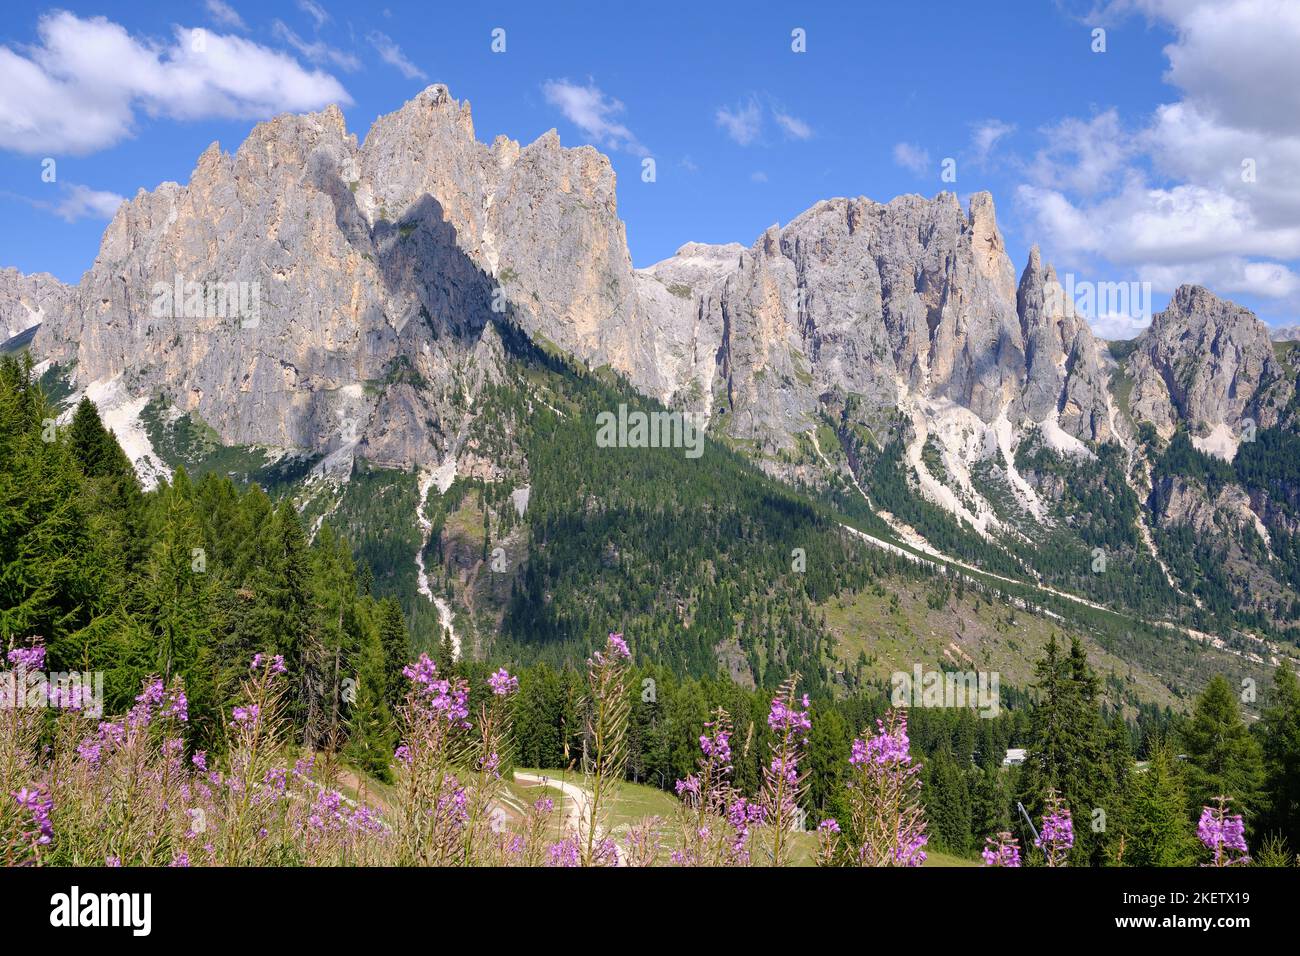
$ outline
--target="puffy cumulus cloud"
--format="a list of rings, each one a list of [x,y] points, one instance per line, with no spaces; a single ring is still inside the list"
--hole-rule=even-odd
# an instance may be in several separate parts
[[[1152,16],[1170,23],[1177,31],[1177,41],[1164,48],[1170,63],[1165,79],[1182,89],[1187,97],[1218,118],[1238,128],[1294,134],[1300,131],[1300,58],[1295,54],[1300,44],[1300,5],[1290,0],[1209,0],[1202,2],[1149,0],[1138,5]]]
[[[1027,181],[1016,193],[1047,253],[1071,268],[1116,266],[1131,269],[1163,292],[1189,281],[1204,284],[1221,293],[1255,296],[1281,309],[1300,308],[1300,285],[1294,265],[1300,253],[1300,97],[1300,4],[1289,0],[1117,0],[1106,7],[1108,15],[1138,12],[1171,30],[1175,39],[1164,48],[1169,65],[1164,78],[1181,92],[1180,99],[1162,105],[1127,128],[1113,109],[1089,118],[1067,118],[1041,131],[1046,144],[1025,167]]]
[[[1092,195],[1110,188],[1121,178],[1127,164],[1137,150],[1137,144],[1122,128],[1117,110],[1111,109],[1087,119],[1067,118],[1039,130],[1046,143],[1035,155],[1027,170],[1028,176],[1040,186]]]
[[[1150,325],[1150,318],[1140,318],[1127,315],[1108,314],[1087,320],[1089,325],[1094,333],[1102,339],[1119,341],[1135,338]]]
[[[54,206],[52,211],[67,222],[73,222],[82,218],[111,219],[121,204],[126,201],[125,197],[109,191],[96,190],[81,184],[69,184],[66,188],[66,194],[62,200]]]
[[[648,155],[648,151],[627,126],[617,118],[625,111],[624,103],[607,95],[590,80],[585,86],[562,79],[545,81],[542,88],[545,100],[560,111],[564,117],[580,129],[589,138],[601,145],[643,156]]]
[[[1190,265],[1180,264],[1176,266],[1146,265],[1138,272],[1142,280],[1151,282],[1153,289],[1168,292],[1185,283],[1199,284],[1225,295],[1248,295],[1265,299],[1288,300],[1300,293],[1300,277],[1293,269],[1282,263],[1253,261],[1235,257],[1227,257]]]
[[[207,118],[265,118],[280,112],[316,110],[331,103],[350,104],[352,99],[337,80],[325,72],[305,70],[290,56],[238,37],[177,26],[169,43],[133,36],[123,27],[103,17],[84,19],[66,11],[43,16],[38,25],[39,43],[20,52],[0,46],[0,148],[26,153],[67,152],[81,155],[105,148],[131,135],[138,113],[184,120]]]
[[[1134,177],[1122,191],[1094,203],[1076,204],[1061,192],[1022,184],[1016,196],[1027,208],[1044,244],[1057,251],[1098,255],[1113,263],[1132,266],[1143,264],[1181,266],[1237,255],[1290,259],[1300,255],[1300,225],[1265,227],[1256,221],[1248,204],[1214,189],[1187,184],[1169,188],[1153,188]]]

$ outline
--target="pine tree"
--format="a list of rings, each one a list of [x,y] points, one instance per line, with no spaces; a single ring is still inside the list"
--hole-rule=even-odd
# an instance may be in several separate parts
[[[1178,761],[1168,747],[1162,743],[1153,747],[1146,771],[1134,772],[1127,781],[1123,813],[1118,823],[1119,837],[1110,842],[1111,862],[1129,866],[1173,867],[1194,865],[1197,858],[1197,846],[1192,825],[1187,815],[1187,797]]]
[[[1044,659],[1037,666],[1037,699],[1032,714],[1031,742],[1021,777],[1021,799],[1033,815],[1039,812],[1047,790],[1056,789],[1075,819],[1075,858],[1101,862],[1105,831],[1094,831],[1091,822],[1097,809],[1109,816],[1117,807],[1115,782],[1106,757],[1106,731],[1097,701],[1098,682],[1087,662],[1083,646],[1077,638],[1072,639],[1069,656],[1062,661],[1054,634],[1048,642]]]
[[[389,708],[395,712],[405,699],[407,682],[401,671],[412,659],[409,633],[400,605],[395,597],[387,596],[378,603],[378,624],[384,664],[384,695]]]
[[[190,494],[191,488],[183,470],[178,470],[175,481],[162,491],[162,527],[154,543],[139,586],[137,628],[129,654],[137,679],[156,673],[167,683],[177,674],[184,680],[194,725],[213,732],[220,702],[217,698],[212,653],[214,634],[221,628],[216,619],[215,584],[209,568],[202,534]]]
[[[928,828],[940,846],[953,853],[961,855],[970,852],[972,841],[972,804],[969,787],[964,770],[954,759],[947,741],[943,741],[926,765],[926,785],[922,792],[925,805]]]
[[[1242,813],[1249,823],[1260,804],[1263,770],[1259,745],[1251,736],[1241,716],[1236,697],[1226,677],[1215,675],[1197,700],[1191,717],[1180,730],[1187,758],[1188,811],[1198,817],[1202,806],[1212,805],[1217,796],[1231,797],[1233,812]]]
[[[385,697],[386,681],[384,656],[378,633],[369,634],[356,657],[355,693],[344,703],[348,713],[347,720],[348,740],[345,752],[356,764],[359,770],[383,781],[391,780],[391,764],[397,735],[394,719]]]
[[[1287,662],[1277,667],[1269,706],[1263,713],[1260,725],[1265,775],[1265,795],[1260,831],[1280,834],[1290,848],[1300,848],[1300,682]]]

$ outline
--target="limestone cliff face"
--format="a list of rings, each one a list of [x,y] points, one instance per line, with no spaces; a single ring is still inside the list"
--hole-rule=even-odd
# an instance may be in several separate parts
[[[641,306],[623,224],[617,214],[615,173],[608,159],[591,146],[563,149],[554,129],[527,146],[499,136],[490,148],[476,140],[468,105],[457,104],[443,86],[433,86],[373,126],[360,151],[358,201],[368,214],[396,216],[426,193],[439,202],[463,252],[496,283],[512,304],[519,323],[536,338],[545,340],[597,366],[608,365],[649,393],[664,395],[668,384],[660,370],[657,316]]]
[[[975,194],[966,213],[951,193],[930,200],[908,195],[883,205],[862,198],[823,201],[783,228],[772,227],[722,275],[711,273],[693,289],[699,301],[693,321],[699,362],[715,361],[712,406],[732,416],[727,429],[735,436],[784,446],[793,434],[811,428],[823,395],[855,396],[872,409],[889,409],[910,398],[951,402],[989,423],[1004,415],[1014,424],[1052,419],[1075,438],[1100,442],[1109,437],[1105,371],[1098,344],[1085,323],[1073,315],[1050,315],[1044,304],[1044,285],[1057,280],[1033,255],[1018,289],[988,194]],[[688,252],[646,271],[665,278],[699,255]],[[683,307],[671,326],[678,328],[691,311]],[[696,369],[687,381],[702,382],[710,378]]]
[[[298,447],[324,453],[360,443],[378,423],[408,422],[404,440],[376,447],[379,462],[398,465],[437,456],[442,420],[452,401],[452,374],[484,327],[491,285],[464,255],[436,203],[423,196],[403,210],[401,222],[367,219],[351,188],[358,178],[357,147],[336,108],[318,114],[287,116],[259,125],[233,156],[213,145],[201,156],[188,185],[165,184],[122,205],[106,232],[97,259],[77,290],[76,307],[64,321],[43,325],[36,343],[38,354],[56,360],[75,359],[78,385],[118,379],[127,394],[162,393],[184,411],[196,412],[229,443]],[[224,301],[207,294],[191,299],[189,283],[228,293]],[[415,391],[392,386],[401,376],[431,385]]]
[[[58,320],[67,308],[73,291],[49,273],[24,274],[13,268],[2,268],[0,272],[0,341],[10,338],[47,320]]]
[[[1198,286],[1181,286],[1167,309],[1155,316],[1151,325],[1140,337],[1128,365],[1133,382],[1130,405],[1135,420],[1151,422],[1162,436],[1169,436],[1179,423],[1185,423],[1199,447],[1231,459],[1240,439],[1244,419],[1252,419],[1258,429],[1276,425],[1294,390],[1293,379],[1276,359],[1267,326],[1248,311]]]

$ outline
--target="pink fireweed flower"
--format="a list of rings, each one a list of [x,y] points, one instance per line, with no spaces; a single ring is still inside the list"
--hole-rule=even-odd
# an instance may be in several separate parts
[[[777,733],[793,733],[803,737],[811,728],[811,722],[807,708],[810,706],[808,698],[805,694],[802,699],[802,710],[795,706],[789,706],[779,697],[773,699],[767,721],[770,728]]]
[[[408,664],[403,667],[402,674],[413,683],[426,687],[432,686],[437,677],[437,664],[423,652],[414,664]]]
[[[870,762],[882,766],[893,764],[907,765],[911,762],[910,747],[905,715],[900,715],[888,729],[883,720],[877,720],[877,733],[866,740],[855,739],[852,744],[850,764],[856,766]]]
[[[183,689],[177,688],[172,694],[170,700],[170,705],[162,716],[173,717],[182,722],[188,722],[188,701]]]
[[[200,771],[207,771],[206,751],[196,751],[191,758],[192,764]]]
[[[571,868],[580,866],[581,850],[578,840],[574,837],[569,837],[548,846],[548,865],[552,867]]]
[[[1074,844],[1074,837],[1071,813],[1055,790],[1050,790],[1047,795],[1040,833],[1033,843],[1045,852],[1047,866],[1054,867],[1065,865],[1070,850]]]
[[[151,708],[159,706],[164,702],[164,685],[161,678],[153,678],[143,689],[141,694],[135,698],[135,702],[146,704]]]
[[[918,867],[924,864],[928,856],[922,848],[928,844],[928,836],[923,833],[900,833],[894,853],[896,862],[901,866],[910,867]]]
[[[1203,811],[1198,823],[1197,834],[1202,844],[1214,854],[1210,863],[1204,865],[1218,867],[1241,865],[1249,863],[1248,846],[1245,839],[1243,817],[1239,814],[1229,814],[1227,810],[1228,798],[1218,797],[1215,807],[1203,806]]]
[[[630,651],[622,633],[611,633],[608,635],[607,646],[608,652],[614,656],[620,658],[627,660],[631,657]]]
[[[18,804],[31,815],[36,830],[25,833],[24,836],[39,845],[47,845],[52,842],[53,830],[50,813],[53,808],[53,801],[48,798],[42,790],[33,788],[23,787],[22,789],[11,794]]]
[[[273,675],[281,675],[287,672],[285,665],[283,656],[278,654],[273,656],[268,663],[262,653],[255,654],[250,663],[250,671],[256,671],[260,669],[265,665],[268,671]]]
[[[125,742],[126,730],[121,724],[110,722],[101,722],[98,726],[98,731],[101,742],[111,747],[119,747]]]
[[[510,675],[505,668],[502,668],[488,677],[488,684],[493,694],[497,696],[507,696],[516,692],[520,686],[517,678]]]
[[[927,845],[926,824],[921,796],[920,766],[911,759],[905,711],[889,710],[884,719],[878,720],[876,733],[854,740],[849,759],[852,775],[849,792],[853,815],[853,828],[862,842],[857,849],[859,863],[871,866],[919,866],[928,858],[923,848]]]
[[[28,648],[15,648],[8,651],[6,657],[9,664],[16,669],[23,669],[34,672],[43,670],[46,652],[44,647],[38,644]]]
[[[256,725],[260,712],[260,707],[256,704],[251,704],[247,706],[236,706],[232,712],[234,721],[238,723],[247,723]]]
[[[1010,832],[1002,831],[995,837],[986,837],[986,845],[981,853],[986,867],[1017,868],[1021,866],[1020,846]]]
[[[718,730],[713,737],[706,734],[699,738],[701,751],[705,757],[712,757],[728,771],[731,769],[731,761],[732,755],[729,743],[729,732],[725,730]],[[711,724],[706,724],[706,727],[711,727]]]
[[[77,751],[82,760],[89,764],[96,765],[99,763],[102,753],[102,743],[92,739],[88,739],[78,744]]]

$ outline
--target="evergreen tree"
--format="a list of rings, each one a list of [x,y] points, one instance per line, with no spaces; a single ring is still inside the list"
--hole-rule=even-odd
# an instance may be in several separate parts
[[[1262,807],[1261,832],[1280,834],[1290,848],[1300,848],[1300,683],[1288,662],[1277,667],[1269,706],[1264,712],[1259,725],[1265,773],[1265,796]]]
[[[388,596],[380,600],[378,607],[378,625],[384,663],[384,694],[388,707],[395,713],[405,700],[407,681],[402,672],[404,667],[411,662],[412,656],[408,628],[396,597]]]
[[[1119,837],[1110,842],[1111,861],[1128,866],[1150,867],[1189,866],[1197,861],[1197,845],[1192,824],[1186,815],[1187,799],[1179,763],[1167,745],[1159,744],[1153,748],[1146,771],[1132,773],[1127,781],[1123,815],[1118,821]]]
[[[939,846],[955,854],[963,855],[971,851],[972,839],[972,802],[965,769],[954,760],[948,742],[944,741],[926,763],[926,786],[922,793],[925,805],[927,826]]]
[[[1073,637],[1068,657],[1062,661],[1054,634],[1049,640],[1044,659],[1037,664],[1037,697],[1032,714],[1031,742],[1021,776],[1021,799],[1032,814],[1039,814],[1046,791],[1057,790],[1075,819],[1075,858],[1100,863],[1105,833],[1094,830],[1090,823],[1099,809],[1109,816],[1116,808],[1115,780],[1106,758],[1106,733],[1097,701],[1098,682],[1087,662],[1081,642]]]
[[[1233,811],[1242,814],[1250,823],[1259,805],[1262,787],[1263,768],[1259,745],[1251,736],[1241,716],[1236,696],[1225,677],[1216,675],[1197,699],[1191,716],[1181,729],[1187,767],[1188,812],[1199,818],[1202,806],[1213,805],[1216,796],[1231,797]]]

